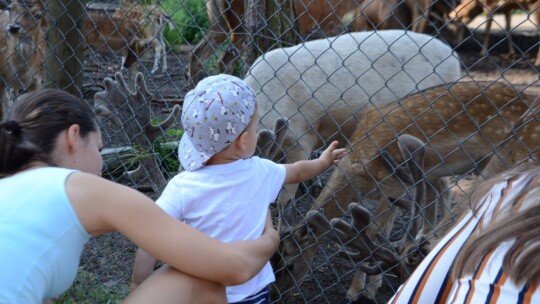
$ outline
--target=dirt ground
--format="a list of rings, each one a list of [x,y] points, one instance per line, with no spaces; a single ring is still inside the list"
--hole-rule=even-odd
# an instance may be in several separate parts
[[[494,35],[491,42],[495,47],[488,56],[479,55],[479,41],[472,37],[463,44],[456,47],[463,65],[464,80],[496,80],[505,81],[534,95],[538,94],[538,71],[533,65],[536,54],[538,38],[525,31],[522,35],[514,34],[514,41],[519,48],[517,54],[511,55],[506,52],[506,41],[499,41],[503,37]],[[92,273],[100,284],[114,288],[121,295],[127,292],[133,259],[134,246],[124,238],[116,234],[97,238],[90,241],[83,254],[81,268],[84,272]],[[354,264],[346,258],[330,256],[333,249],[326,244],[322,245],[327,247],[317,257],[313,274],[299,287],[290,303],[346,303],[345,294],[354,274]],[[179,103],[187,91],[186,67],[188,47],[184,47],[179,51],[171,51],[168,55],[169,69],[167,73],[160,71],[154,75],[147,75],[147,83],[150,91],[156,94],[155,99],[166,101],[158,107],[160,111],[167,112],[175,103]],[[119,59],[97,55],[90,59],[85,71],[85,97],[91,99],[96,92],[102,90],[102,81],[104,77],[111,77],[119,64]],[[392,273],[383,277],[383,285],[376,302],[384,304],[395,291],[398,285],[397,279]],[[111,146],[118,145],[105,131],[104,141]],[[151,68],[151,58],[147,58],[141,70]],[[88,280],[79,279],[79,286],[90,288]]]

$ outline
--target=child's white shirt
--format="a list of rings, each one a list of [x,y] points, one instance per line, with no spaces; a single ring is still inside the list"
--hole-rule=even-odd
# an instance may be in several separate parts
[[[231,242],[241,240],[252,240],[261,236],[264,228],[269,204],[275,201],[284,183],[286,171],[284,166],[258,157],[253,157],[246,160],[239,160],[228,164],[207,166],[195,171],[184,171],[175,176],[167,185],[156,204],[173,217],[182,221],[214,238],[224,242]],[[244,284],[227,288],[227,297],[229,302],[239,301],[257,292],[275,280],[269,261],[256,276]]]

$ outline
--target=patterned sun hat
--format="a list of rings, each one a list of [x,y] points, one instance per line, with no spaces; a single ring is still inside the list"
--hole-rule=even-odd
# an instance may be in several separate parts
[[[215,154],[227,148],[247,127],[254,113],[256,96],[253,90],[241,79],[230,75],[222,74],[208,77],[200,81],[195,88],[187,93],[184,99],[181,119],[184,131],[179,147],[178,156],[183,168],[188,171],[193,171],[201,168],[206,161]]]

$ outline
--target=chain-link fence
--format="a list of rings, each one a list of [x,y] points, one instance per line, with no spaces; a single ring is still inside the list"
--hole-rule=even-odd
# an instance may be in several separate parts
[[[183,131],[178,118],[184,94],[205,76],[224,72],[241,76],[256,92],[261,125],[258,154],[279,162],[292,162],[318,156],[320,149],[335,139],[348,148],[347,156],[336,167],[306,184],[285,186],[272,208],[283,242],[272,261],[276,277],[271,301],[287,303],[342,303],[350,300],[386,302],[463,210],[466,197],[480,177],[488,177],[532,159],[531,166],[536,162],[537,141],[514,137],[522,116],[530,107],[537,91],[538,12],[525,1],[491,4],[478,1],[373,0],[255,1],[230,0],[182,1],[84,3],[63,1],[18,0],[2,3],[1,68],[2,111],[9,107],[20,93],[48,85],[66,89],[93,104],[101,119],[104,141],[105,177],[137,189],[156,199],[169,179],[180,170],[176,148]],[[117,303],[128,294],[135,246],[121,235],[111,234],[90,240],[84,252],[75,285],[56,303]],[[517,153],[504,150],[510,143]],[[332,218],[341,218],[337,229]]]

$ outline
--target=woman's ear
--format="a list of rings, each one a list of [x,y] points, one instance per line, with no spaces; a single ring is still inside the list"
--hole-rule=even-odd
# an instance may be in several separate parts
[[[73,152],[77,150],[79,142],[80,142],[80,129],[79,125],[75,124],[72,124],[68,129],[66,133],[66,140],[69,152]]]

